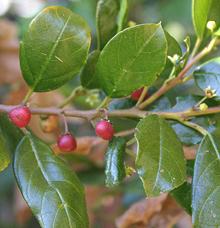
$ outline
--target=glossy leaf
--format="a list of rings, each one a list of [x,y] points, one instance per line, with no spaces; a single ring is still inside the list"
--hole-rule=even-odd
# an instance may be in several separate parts
[[[182,123],[174,122],[172,125],[172,127],[175,131],[178,136],[178,137],[183,144],[188,145],[195,145],[201,142],[202,138],[202,136],[200,133],[193,129],[181,124]],[[184,96],[178,97],[176,99],[176,104],[170,109],[167,111],[174,112],[179,112],[191,109],[192,108],[203,98],[199,96],[186,95],[188,96]],[[213,116],[199,117],[195,118],[191,120],[193,122],[201,126],[210,132],[210,133],[214,131],[216,128],[217,122],[216,124],[215,116],[211,115]]]
[[[126,144],[126,140],[122,138],[118,137],[114,137],[110,143],[109,144],[105,159],[106,163],[105,169],[106,181],[105,179],[106,186],[111,187],[115,186],[120,184],[120,183],[125,177],[125,170],[124,159]]]
[[[90,40],[91,40],[89,27],[82,17],[65,8],[58,6],[51,6],[53,7],[48,7],[41,11],[31,23],[27,32],[20,46],[20,61],[22,73],[25,80],[32,90],[37,92],[53,90],[61,86],[73,78],[80,70],[85,63],[90,45]]]
[[[117,22],[118,14],[120,9],[120,5],[119,0],[99,0],[97,6],[96,18],[97,26],[97,33],[98,45],[98,49],[102,49],[106,44],[117,32]]]
[[[149,110],[155,112],[166,111],[170,109],[171,107],[171,103],[168,97],[164,96],[163,96],[149,106],[148,109]]]
[[[198,68],[194,73],[194,75],[195,81],[199,88],[203,90],[203,92],[206,88],[211,87],[211,89],[216,91],[217,98],[219,101],[220,97],[220,58],[215,58],[205,63]]]
[[[98,50],[96,50],[90,53],[86,64],[82,70],[80,75],[81,81],[82,86],[89,89],[98,88],[98,80],[96,80],[95,76],[95,72],[96,66],[100,53],[100,51]]]
[[[179,44],[174,37],[170,35],[166,30],[165,32],[166,38],[168,45],[168,50],[167,54],[168,56],[172,56],[176,54],[180,56],[182,55],[182,51],[180,46]]]
[[[116,98],[117,97],[121,97],[129,95],[135,90],[145,85],[150,86],[156,79],[163,69],[166,62],[167,50],[167,43],[164,32],[160,24],[143,24],[126,29],[116,35],[105,47],[101,53],[97,65],[96,73],[100,84],[100,86],[108,96]]]
[[[172,37],[166,30],[165,32],[166,38],[168,46],[167,56],[173,57],[175,55],[182,56],[182,53],[181,48],[177,41],[176,41],[174,37]],[[164,81],[167,77],[168,78],[173,68],[173,63],[167,58],[165,67],[163,71],[158,79],[156,83],[156,85],[161,85]]]
[[[206,30],[206,26],[208,21],[216,21],[219,26],[220,18],[219,12],[220,8],[220,4],[219,0],[193,0],[192,3],[192,10],[193,22],[195,30],[197,35],[200,39],[203,38],[204,35]]]
[[[206,25],[208,21],[209,13],[211,8],[212,2],[212,0],[193,0],[192,3],[192,13],[194,26],[197,36],[201,38],[203,37],[206,27]]]
[[[124,29],[125,26],[127,21],[128,11],[128,0],[120,0],[120,9],[118,17],[118,32],[119,32]]]
[[[56,228],[61,227],[78,227],[84,228],[88,227],[88,221],[83,187],[74,172],[70,170],[65,162],[53,154],[49,146],[28,133],[20,142],[16,150],[14,162],[14,171],[18,184],[25,199],[40,223],[42,227],[48,228],[52,227]]]
[[[161,118],[156,115],[151,115],[141,120],[137,126],[135,136],[137,140],[138,144],[138,148],[136,161],[136,165],[137,171],[143,183],[146,193],[148,197],[157,196],[162,192],[168,192],[176,188],[185,182],[186,178],[186,166],[183,153],[182,146],[177,137],[175,133],[169,124],[165,120]]]
[[[195,227],[220,227],[220,209],[219,205],[220,193],[220,156],[219,138],[213,138],[210,134],[206,135],[201,143],[199,148],[197,152],[196,160],[194,168],[193,187],[193,194],[192,205],[193,213],[192,215],[193,219],[193,223]]]
[[[175,198],[175,199],[180,205],[182,207],[186,210],[187,213],[191,215],[192,213],[191,202],[192,204],[192,185],[189,183],[186,182],[180,186],[172,191],[171,194],[171,196]]]
[[[11,123],[8,118],[6,114],[0,114],[0,171],[1,171],[8,167],[9,164],[11,160],[11,155],[14,154],[15,149],[20,140],[23,136],[22,132]]]
[[[124,109],[128,109],[132,108],[135,104],[136,103],[129,98],[124,98],[122,99],[115,99],[110,103],[108,108],[109,110],[110,111]]]

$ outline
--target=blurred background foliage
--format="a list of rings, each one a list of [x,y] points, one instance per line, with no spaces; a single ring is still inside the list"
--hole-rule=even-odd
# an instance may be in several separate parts
[[[108,190],[104,188],[103,152],[107,145],[97,147],[98,143],[93,143],[86,139],[91,148],[89,150],[96,151],[96,156],[92,155],[88,157],[81,154],[66,156],[63,158],[73,167],[77,170],[80,178],[88,187],[86,191],[89,204],[91,227],[115,227],[115,218],[119,217],[129,206],[139,200],[144,198],[143,188],[139,180],[135,176],[116,189]],[[129,19],[138,23],[157,23],[161,21],[165,29],[172,34],[181,43],[188,34],[194,41],[193,28],[191,18],[191,0],[129,0]],[[90,25],[93,36],[92,50],[96,47],[95,23],[95,16],[97,0],[0,0],[0,21],[5,21],[7,18],[7,23],[2,25],[7,27],[13,25],[17,31],[16,37],[12,35],[12,39],[21,39],[29,23],[36,14],[43,8],[50,5],[60,5],[65,6],[84,17]],[[16,187],[11,167],[0,174],[0,228],[12,228],[16,227],[29,228],[39,227],[38,223],[31,216],[30,212],[23,201]],[[21,98],[24,94],[22,85],[17,91],[17,77],[13,75],[13,70],[8,74],[0,70],[0,101],[6,103],[18,103]],[[70,123],[71,130],[78,136],[93,136],[93,131],[87,122],[82,125],[82,121],[76,120]],[[18,50],[14,50],[13,55],[6,53],[0,47],[0,53],[2,60],[0,56],[0,62],[4,60],[12,64],[4,69],[15,68],[14,72],[21,76],[17,71],[19,67],[18,60]],[[57,100],[62,99],[60,96],[66,96],[79,84],[79,80],[76,79],[66,85],[57,92],[51,101],[42,105],[56,104]],[[94,96],[92,97],[82,97],[76,101],[75,106],[86,109],[96,107],[100,101],[100,97]],[[54,137],[46,137],[39,129],[39,120],[31,125],[39,136],[50,142],[54,142]],[[113,120],[118,129],[123,129],[123,125],[135,126],[136,121],[129,123],[122,120]],[[0,42],[6,38],[3,32],[7,31],[7,28],[2,30],[0,25]],[[42,103],[42,98],[36,98],[36,102]],[[87,144],[83,146],[87,149],[86,156],[88,153]],[[18,47],[18,42],[14,47],[12,43],[13,48]],[[13,80],[7,80],[11,76]]]

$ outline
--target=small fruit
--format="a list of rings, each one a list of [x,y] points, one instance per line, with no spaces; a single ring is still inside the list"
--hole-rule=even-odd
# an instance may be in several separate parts
[[[139,88],[141,89],[138,89],[133,92],[132,91],[131,98],[133,101],[138,101],[143,91],[143,88]]]
[[[132,100],[134,101],[138,101],[144,89],[144,87],[141,88],[136,90],[132,92],[131,97]],[[144,99],[145,99],[149,97],[148,93],[147,93]]]
[[[30,109],[26,106],[19,106],[21,107],[17,107],[11,110],[8,115],[10,119],[17,127],[21,128],[25,127],[29,124],[31,117],[31,113]]]
[[[110,140],[112,139],[114,134],[114,130],[112,125],[109,121],[105,120],[100,120],[102,121],[98,122],[95,129],[97,136],[101,137],[101,138],[106,140]]]
[[[76,139],[75,138],[72,134],[68,133],[62,135],[58,138],[57,143],[57,144],[60,150],[64,152],[68,152],[73,151],[76,149],[77,145]]]
[[[200,112],[201,111],[206,111],[208,109],[208,105],[205,103],[203,103],[199,105]]]

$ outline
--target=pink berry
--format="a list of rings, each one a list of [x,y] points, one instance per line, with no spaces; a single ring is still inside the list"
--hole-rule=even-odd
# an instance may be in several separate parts
[[[31,113],[29,108],[25,106],[19,106],[21,107],[17,107],[11,110],[8,115],[10,119],[17,127],[21,128],[25,127],[29,124],[31,117]]]
[[[72,134],[68,133],[62,135],[58,138],[57,143],[57,144],[60,150],[64,152],[68,152],[73,151],[76,149],[77,145],[76,139],[75,138]]]
[[[109,121],[105,120],[100,120],[102,121],[98,122],[95,129],[97,136],[101,137],[101,138],[106,140],[110,140],[112,139],[114,134],[114,130],[112,125]]]
[[[138,101],[144,89],[143,87],[139,89],[138,89],[133,92],[132,91],[131,98],[133,101]],[[149,96],[148,93],[145,97],[145,99]]]

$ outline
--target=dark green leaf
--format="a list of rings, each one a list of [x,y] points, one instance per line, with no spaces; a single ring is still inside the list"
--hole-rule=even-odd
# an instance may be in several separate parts
[[[180,46],[179,44],[174,37],[170,35],[166,30],[165,32],[166,38],[168,45],[168,49],[167,54],[168,56],[172,56],[176,54],[180,56],[182,55],[182,51]]]
[[[82,86],[89,89],[98,88],[98,80],[95,79],[95,70],[96,66],[100,53],[100,51],[98,50],[96,50],[90,53],[86,64],[82,70],[80,75],[81,81]]]
[[[124,109],[128,109],[134,106],[135,104],[136,103],[129,98],[124,98],[122,99],[114,99],[109,105],[109,109],[110,111]]]
[[[9,165],[11,158],[11,156],[14,152],[20,140],[23,136],[22,132],[11,123],[8,118],[6,114],[0,114],[0,171],[4,170]]]
[[[181,48],[177,41],[176,41],[174,37],[172,37],[166,30],[165,32],[166,38],[168,45],[168,46],[167,56],[173,57],[175,55],[182,56],[182,53]],[[161,86],[161,85],[164,81],[166,79],[169,77],[173,68],[173,63],[167,58],[165,67],[163,71],[160,76],[156,82],[156,85]]]
[[[68,9],[58,6],[53,6],[45,9],[37,15],[30,25],[28,31],[25,35],[20,47],[20,59],[22,72],[25,80],[32,89],[34,91],[47,91],[55,89],[63,85],[75,76],[80,70],[85,63],[90,45],[91,40],[89,27],[82,17],[75,14]]]
[[[218,137],[216,141],[210,134],[207,134],[201,143],[199,148],[197,152],[196,160],[194,168],[193,187],[192,204],[192,211],[193,223],[195,227],[219,227],[220,223],[220,209],[219,205],[220,195],[220,166],[219,141]]]
[[[105,159],[106,163],[105,170],[106,180],[105,182],[107,187],[112,187],[120,184],[120,183],[124,178],[126,174],[125,175],[124,157],[125,153],[126,143],[125,139],[118,137],[114,137],[110,143],[109,144]]]
[[[172,126],[179,138],[182,143],[186,145],[195,145],[200,143],[202,139],[202,137],[200,133],[197,133],[199,132],[195,130],[185,126],[179,123],[174,123],[176,124],[172,124]],[[193,122],[201,126],[207,130],[211,133],[212,132],[216,129],[215,124],[211,123],[214,122],[212,117],[205,117],[207,118],[202,117],[198,117],[198,118],[193,119],[192,123]]]
[[[118,17],[118,32],[119,32],[124,29],[124,28],[126,25],[128,13],[128,0],[120,0],[120,9]]]
[[[182,143],[186,145],[194,145],[200,143],[202,139],[202,135],[200,133],[193,129],[181,124],[177,122],[173,122],[172,126],[179,138]],[[188,96],[177,97],[176,100],[176,105],[169,110],[169,111],[174,112],[179,112],[191,109],[192,108],[203,98],[199,96],[186,95]],[[192,122],[198,124],[210,132],[214,131],[216,127],[216,123],[215,116],[211,115],[213,116],[199,117],[192,119]]]
[[[206,26],[208,21],[216,21],[218,25],[220,21],[219,9],[220,11],[220,1],[218,0],[193,0],[192,3],[192,10],[193,22],[195,30],[197,35],[200,39],[203,38],[204,34],[205,34]]]
[[[185,95],[187,96],[182,96],[176,97],[176,104],[169,110],[172,112],[182,112],[192,108],[203,98],[199,96]]]
[[[126,29],[116,35],[105,47],[101,53],[97,65],[96,73],[100,84],[100,86],[109,97],[121,97],[129,95],[135,90],[145,85],[150,86],[156,79],[163,69],[166,62],[167,50],[167,43],[164,32],[160,24],[143,24]]]
[[[119,0],[99,0],[97,6],[96,18],[97,24],[97,28],[98,48],[101,49],[106,45],[106,44],[117,32],[117,22],[118,14],[120,9],[120,5]]]
[[[202,65],[194,72],[194,76],[196,83],[200,89],[204,90],[203,91],[210,86],[212,90],[216,90],[217,99],[219,100],[220,98],[220,58],[216,58],[207,62]]]
[[[88,228],[88,220],[85,203],[84,190],[82,185],[73,171],[69,169],[67,165],[61,159],[54,155],[49,146],[28,133],[21,141],[17,147],[14,162],[14,171],[18,184],[25,199],[40,223],[42,227],[48,228],[52,227],[56,228],[61,227],[71,227]]]
[[[189,183],[186,182],[180,186],[172,191],[171,193],[171,197],[172,195],[180,205],[182,207],[191,215],[192,213],[191,202],[192,204],[192,185]]]
[[[150,115],[140,121],[137,127],[135,136],[138,142],[138,149],[136,163],[137,171],[144,185],[145,191],[148,197],[154,196],[158,196],[162,192],[167,192],[172,190],[176,188],[185,182],[186,178],[186,166],[183,153],[182,146],[177,137],[175,133],[169,124],[163,119],[156,115]]]
[[[155,112],[166,111],[170,109],[171,107],[171,103],[170,101],[167,97],[163,96],[160,98],[151,105],[148,108],[148,110]]]
[[[187,160],[187,176],[192,177],[194,172],[194,166],[195,160]]]

